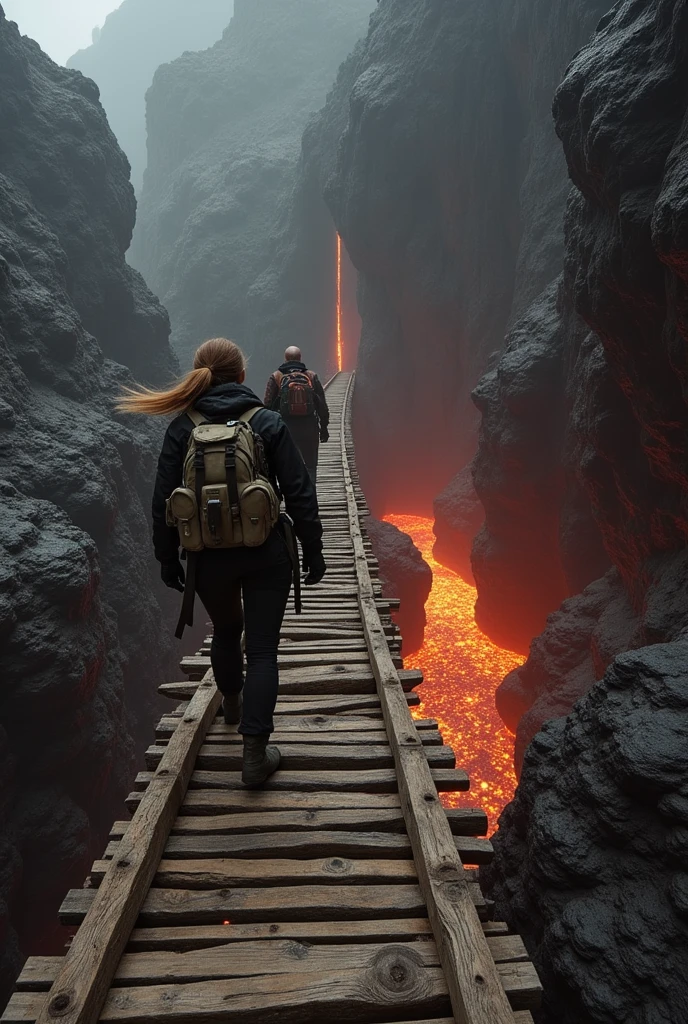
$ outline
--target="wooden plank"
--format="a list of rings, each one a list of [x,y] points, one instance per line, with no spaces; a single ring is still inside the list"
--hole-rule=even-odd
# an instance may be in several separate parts
[[[342,798],[332,801],[336,806],[322,806],[322,797],[303,794],[298,795],[311,797],[309,806],[274,807],[265,799],[259,803],[248,800],[234,803],[230,811],[226,810],[228,794],[200,791],[197,796],[219,796],[219,800],[207,803],[202,815],[194,814],[192,805],[186,802],[171,829],[171,834],[185,835],[257,833],[275,831],[349,830],[362,831],[369,829],[380,831],[405,832],[405,824],[398,797],[384,794],[377,795],[378,804],[368,800],[369,807],[363,806],[360,794],[345,794],[351,798],[349,806],[342,806]],[[483,810],[472,808],[444,809],[454,836],[478,836],[487,832],[487,818]],[[121,839],[130,822],[116,822],[110,832],[110,839]],[[273,805],[276,798],[284,795],[264,793],[264,797],[273,796]],[[379,801],[391,799],[396,802],[386,806]]]
[[[371,831],[357,833],[337,830],[319,831],[258,832],[218,834],[171,835],[165,846],[165,857],[169,859],[206,858],[273,858],[277,856],[302,857],[336,856],[350,858],[381,856],[395,858],[410,857],[411,849],[407,835],[393,832]],[[489,864],[493,858],[493,848],[488,840],[460,836],[453,839],[462,861],[468,864]],[[105,859],[117,857],[121,840],[108,843],[105,853]]]
[[[371,955],[389,948],[390,942],[342,945],[334,943],[308,944],[292,939],[274,938],[269,941],[257,940],[222,942],[201,950],[197,947],[182,953],[167,950],[124,954],[112,983],[119,986],[161,984],[171,979],[176,983],[235,977],[251,977],[256,975],[292,973],[297,960],[299,971],[318,971],[336,969],[345,965],[352,970],[361,969]],[[53,982],[65,958],[57,956],[35,956],[28,959],[17,983],[18,991],[46,991]],[[413,945],[414,951],[419,953],[425,966],[439,966],[436,945],[429,936]],[[487,939],[490,950],[497,950],[508,939]],[[520,999],[525,979],[521,974],[516,981]],[[499,973],[502,979],[512,979],[513,975],[505,970]],[[496,963],[504,962],[497,951]],[[230,930],[225,925],[225,937]]]
[[[329,740],[332,733],[368,733],[384,730],[384,722],[379,708],[368,710],[377,711],[377,716],[368,716],[353,714],[348,716],[325,714],[295,715],[275,715],[275,734],[302,733],[325,734]],[[237,726],[225,724],[219,717],[208,729],[207,736],[223,736],[227,738],[237,734]],[[179,723],[180,716],[167,715],[162,718],[158,728],[168,737]],[[433,720],[415,720],[415,727],[420,730],[438,731],[438,723]]]
[[[417,882],[414,862],[408,859],[384,860],[380,859],[354,860],[345,858],[337,851],[336,856],[306,860],[282,859],[241,859],[161,860],[153,883],[157,888],[199,890],[210,889],[282,886],[301,884],[380,884]],[[100,860],[93,863],[90,875],[91,883],[99,885],[109,861]]]
[[[210,948],[216,945],[255,939],[272,939],[279,938],[316,943],[415,941],[416,938],[432,937],[429,921],[425,918],[406,918],[396,919],[384,918],[375,920],[284,922],[219,925],[207,925],[180,927],[139,928],[134,930],[128,948],[130,952],[165,949],[182,952],[187,950]],[[487,922],[484,927],[491,927]]]
[[[278,721],[270,741],[279,745],[285,755],[294,747],[320,746],[329,749],[342,746],[359,746],[376,748],[387,745],[387,738],[383,720],[378,719],[378,729],[373,728],[376,720],[371,720],[371,728],[366,731],[342,731],[347,723],[341,722],[342,729],[333,730],[329,733],[318,730],[296,731],[292,729],[282,730]],[[219,727],[207,734],[205,739],[210,748],[235,751],[243,747],[243,737],[235,731],[231,732]],[[423,745],[435,747],[444,746],[440,731],[423,730],[419,735]],[[156,731],[156,747],[164,747],[168,742],[175,729],[165,729],[159,727]],[[447,755],[447,764],[451,764],[452,759]]]
[[[351,488],[352,482],[346,446],[347,419],[352,385],[350,381],[342,412],[341,428],[341,451],[358,583],[358,598],[372,666],[395,761],[402,806],[419,878],[449,991],[453,1013],[457,1024],[513,1024],[512,1012],[470,899],[461,861],[435,790],[423,749],[412,721],[381,625],[362,541],[361,527]]]
[[[398,793],[381,793],[336,791],[326,792],[258,790],[252,791],[244,789],[227,790],[223,788],[210,790],[189,790],[179,811],[179,815],[226,814],[250,810],[261,811],[313,810],[342,808],[355,809],[401,807]],[[132,802],[139,803],[142,793],[132,793],[126,803]],[[477,831],[471,834],[483,834]]]
[[[57,1016],[63,1024],[90,1024],[98,1018],[116,969],[158,866],[171,824],[183,799],[206,728],[215,716],[220,699],[214,684],[208,680],[196,693],[177,732],[166,749],[155,776],[151,781],[118,852],[94,897],[88,913],[72,943],[48,999],[44,999],[37,1011],[37,1020],[42,1024],[53,1024]]]
[[[285,987],[294,973],[319,975],[344,969],[352,975],[369,970],[372,964],[391,954],[405,959],[405,954],[411,954],[413,962],[420,968],[439,968],[439,959],[435,942],[427,939],[399,946],[386,943],[348,944],[344,945],[303,943],[292,940],[273,939],[269,941],[237,942],[183,953],[162,951],[127,953],[122,957],[113,980],[114,989],[127,988],[127,997],[119,1001],[119,1005],[127,1005],[138,997],[142,989],[171,984],[175,988],[202,982],[210,985],[214,982],[232,979],[252,979],[249,988],[269,977],[281,976]],[[539,986],[531,964],[498,964],[496,971],[512,1006],[522,1008],[538,999]],[[64,961],[62,957],[33,957],[27,963],[17,986],[20,993],[33,994],[47,991],[57,976]],[[199,1013],[203,1015],[205,1000],[199,1003]],[[107,1019],[107,1008],[102,1019]]]
[[[368,651],[360,650],[333,650],[321,653],[301,654],[280,648],[278,655],[278,667],[285,670],[313,666],[320,668],[324,666],[330,666],[333,672],[336,665],[368,665]],[[210,656],[195,655],[184,658],[181,667],[183,672],[198,674],[207,672],[210,668]]]
[[[302,623],[298,626],[293,626],[288,623],[284,624],[281,633],[283,641],[288,639],[293,642],[302,642],[306,644],[317,641],[360,641],[363,636],[362,629],[348,628],[344,626],[335,627],[330,624],[335,620],[327,616],[328,625],[315,626]]]
[[[344,968],[356,972],[367,969],[371,961],[391,948],[391,944],[351,944],[343,945],[325,944],[313,945],[287,940],[276,939],[269,941],[250,941],[183,953],[158,952],[125,954],[120,962],[113,982],[115,986],[178,984],[234,978],[253,978],[262,976],[331,971]],[[32,957],[22,973],[20,991],[43,991],[49,988],[62,962],[62,957]],[[430,939],[414,942],[413,951],[422,967],[439,967],[435,943]]]
[[[320,721],[291,717],[286,721],[276,718],[271,741],[279,744],[294,743],[304,745],[318,743],[342,745],[359,744],[385,745],[387,738],[382,717],[372,718],[327,719],[323,715]],[[207,744],[243,744],[243,739],[235,727],[219,722],[210,726],[205,738]],[[162,720],[156,729],[156,741],[158,746],[166,745],[181,719]],[[442,746],[442,738],[438,729],[424,728],[418,732],[424,745]]]
[[[317,943],[413,941],[417,938],[432,937],[432,930],[428,918],[410,918],[392,919],[387,918],[379,920],[327,921],[206,925],[179,927],[138,928],[133,931],[128,948],[129,952],[156,950],[184,951],[249,940],[282,938]],[[509,933],[505,923],[487,921],[481,924],[491,949],[492,937]]]
[[[109,995],[100,1020],[114,1024],[148,1021],[154,1024],[201,1024],[205,1021],[251,1024],[319,1024],[328,1019],[364,1019],[376,1013],[381,1001],[390,1013],[438,1016],[446,1009],[447,999],[445,983],[440,968],[422,968],[413,953],[405,946],[391,947],[390,953],[374,960],[358,971],[342,970],[319,973],[300,973],[254,978],[248,986],[244,978],[182,985],[146,986],[130,989],[124,994],[115,989]],[[41,997],[34,993],[16,993],[6,1011],[6,1024],[30,1024],[35,1018],[35,1006]]]
[[[180,815],[225,814],[250,810],[257,812],[333,809],[341,808],[364,811],[368,808],[381,809],[400,808],[400,799],[397,793],[341,792],[276,791],[263,789],[252,791],[243,789],[234,791],[218,790],[189,790],[180,811]]]
[[[320,744],[289,744],[283,744],[280,772],[313,772],[325,770],[335,771],[339,768],[354,770],[392,769],[394,764],[393,752],[388,745],[333,745],[324,747]],[[202,744],[195,761],[198,771],[235,772],[241,770],[242,750],[240,745]],[[452,748],[446,746],[424,747],[416,737],[420,750],[430,767],[436,768],[453,769],[455,765],[455,757]],[[155,745],[148,748],[145,754],[146,767],[155,771],[168,747]]]
[[[372,671],[368,668],[362,669],[350,666],[330,666],[291,673],[284,671],[280,673],[280,694],[278,700],[278,709],[290,699],[299,699],[305,703],[308,698],[315,698],[332,700],[347,699],[353,700],[356,695],[359,700],[378,700]],[[181,682],[163,683],[158,688],[159,693],[174,700],[190,699],[195,693],[198,685],[197,681],[190,680]],[[404,677],[403,685],[406,692],[418,703],[418,698],[409,692],[422,682],[422,673],[411,671],[411,678]]]
[[[425,915],[426,908],[418,885],[310,885],[245,889],[241,888],[201,891],[153,888],[148,892],[138,919],[139,926],[221,924],[225,919],[234,923],[322,920],[329,920],[334,917],[344,920],[359,920],[383,918],[401,918]],[[60,909],[60,922],[67,925],[80,924],[99,890],[75,889],[69,891]],[[487,916],[487,904],[477,884],[471,882],[467,887],[477,906]]]
[[[281,769],[261,787],[266,791],[341,792],[365,791],[372,793],[398,792],[398,780],[395,771],[391,769],[324,771],[286,771]],[[188,786],[194,789],[243,789],[239,772],[195,771]],[[469,789],[469,778],[462,769],[431,769],[431,777],[437,792],[465,791]],[[135,783],[138,789],[145,790],[153,776],[151,772],[138,773]]]

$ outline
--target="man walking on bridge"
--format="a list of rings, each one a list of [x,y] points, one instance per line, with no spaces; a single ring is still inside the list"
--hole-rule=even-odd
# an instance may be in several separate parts
[[[267,408],[279,412],[286,423],[294,441],[300,451],[314,486],[317,474],[319,442],[328,442],[329,411],[323,387],[317,375],[308,369],[302,359],[301,351],[296,347],[289,347],[285,353],[285,361],[269,379],[266,388],[264,403]]]

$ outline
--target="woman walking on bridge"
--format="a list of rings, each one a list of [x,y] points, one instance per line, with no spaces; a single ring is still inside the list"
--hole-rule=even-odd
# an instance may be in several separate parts
[[[192,620],[194,596],[197,592],[213,624],[211,662],[216,683],[222,693],[225,722],[238,725],[243,738],[242,779],[247,786],[259,786],[279,767],[279,749],[268,745],[278,693],[277,654],[282,623],[293,577],[298,575],[298,559],[290,548],[290,523],[278,513],[281,495],[302,546],[307,586],[320,582],[326,570],[322,552],[322,531],[315,490],[301,457],[280,414],[266,409],[258,397],[244,384],[246,361],[238,346],[225,338],[206,341],[196,352],[193,370],[169,390],[129,389],[118,403],[119,411],[160,415],[178,414],[167,429],[158,465],[153,500],[153,544],[164,584],[185,594],[178,636]],[[180,543],[187,557],[186,575],[180,559]],[[242,633],[246,659],[246,677],[244,685]]]

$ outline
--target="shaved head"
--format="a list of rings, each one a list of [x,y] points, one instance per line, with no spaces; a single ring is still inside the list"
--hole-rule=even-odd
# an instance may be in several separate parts
[[[286,349],[285,354],[285,362],[297,361],[301,362],[302,358],[301,350],[297,347],[293,346]]]

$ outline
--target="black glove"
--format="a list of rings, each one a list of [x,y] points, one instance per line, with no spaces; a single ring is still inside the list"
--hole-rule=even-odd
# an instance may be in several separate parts
[[[303,560],[303,569],[307,574],[304,581],[306,586],[311,586],[320,582],[323,578],[326,572],[326,564],[321,550],[313,550],[311,551],[304,551]]]
[[[179,559],[161,563],[161,578],[167,587],[184,593],[185,572]]]
[[[320,430],[320,441],[323,443],[327,443],[329,440],[329,432],[327,427],[322,426]]]

